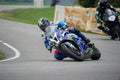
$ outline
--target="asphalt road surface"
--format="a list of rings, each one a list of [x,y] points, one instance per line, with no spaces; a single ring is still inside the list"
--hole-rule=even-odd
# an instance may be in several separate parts
[[[33,8],[35,6],[26,6],[20,5],[22,6],[18,5],[0,5],[0,11],[4,10],[8,10],[21,8]]]
[[[6,52],[7,58],[15,57],[16,52],[4,45],[3,42],[9,44],[10,45],[16,49],[18,52],[19,50],[20,55],[19,57],[11,60],[5,61],[0,62],[0,80],[120,80],[120,41],[116,40],[110,40],[108,36],[97,35],[93,34],[88,34],[84,33],[87,37],[91,39],[91,41],[95,43],[96,47],[99,48],[102,54],[101,59],[97,61],[87,60],[86,60],[82,62],[77,62],[69,58],[66,58],[66,59],[62,61],[58,61],[54,59],[53,54],[50,54],[45,48],[43,44],[43,41],[40,35],[41,32],[37,26],[38,25],[33,25],[16,22],[4,20],[0,19],[0,39],[2,42],[0,42],[0,49],[1,49]]]
[[[58,61],[54,59],[53,54],[50,54],[45,48],[42,41],[43,41],[41,37],[40,38],[40,33],[41,33],[37,25],[32,25],[15,22],[4,20],[0,19],[0,50],[1,50],[5,52],[7,57],[6,58],[4,61],[0,61],[0,80],[120,80],[120,47],[120,41],[116,40],[110,40],[108,36],[97,35],[93,34],[84,34],[94,42],[97,48],[99,48],[102,54],[101,59],[97,61],[88,60],[81,62],[77,62],[73,60],[68,58],[62,61]],[[0,11],[2,10],[6,10],[20,8],[29,8],[34,6],[2,6],[4,5],[0,6]]]

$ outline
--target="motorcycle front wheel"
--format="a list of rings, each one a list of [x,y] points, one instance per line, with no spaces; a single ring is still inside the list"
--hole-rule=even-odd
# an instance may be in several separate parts
[[[83,61],[84,57],[84,56],[81,52],[81,51],[76,48],[75,45],[69,42],[69,45],[68,42],[64,42],[66,43],[62,43],[60,46],[62,52],[71,58],[77,61]],[[71,46],[72,44],[72,48]]]

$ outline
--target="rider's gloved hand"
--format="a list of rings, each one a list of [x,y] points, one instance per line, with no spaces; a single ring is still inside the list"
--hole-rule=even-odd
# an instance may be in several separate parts
[[[53,47],[49,46],[47,47],[48,51],[52,52],[52,48]]]
[[[51,52],[52,52],[52,48],[55,46],[54,42],[49,41],[49,46],[46,48]]]
[[[41,33],[41,37],[44,38],[45,38],[45,37],[44,33]]]

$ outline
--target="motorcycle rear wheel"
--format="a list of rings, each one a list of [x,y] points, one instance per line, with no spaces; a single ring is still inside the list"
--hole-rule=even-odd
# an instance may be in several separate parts
[[[91,58],[93,60],[99,60],[101,56],[101,53],[94,45],[92,49],[93,49],[93,54]]]
[[[120,25],[117,24],[115,27],[116,34],[120,41]]]

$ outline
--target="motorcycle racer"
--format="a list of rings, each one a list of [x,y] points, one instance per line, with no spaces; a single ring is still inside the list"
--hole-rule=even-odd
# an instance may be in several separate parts
[[[55,24],[52,23],[52,24],[47,20],[49,19],[44,18],[40,18],[38,21],[38,26],[43,32],[45,37],[44,40],[44,44],[46,48],[50,51],[51,51],[52,47],[52,42],[48,39],[53,37],[51,37],[52,33],[50,30],[52,30],[50,28],[54,26],[55,27],[59,29],[59,30],[63,30],[67,29],[69,31],[67,32],[73,33],[77,35],[84,41],[85,41],[86,44],[90,42],[90,40],[83,35],[80,31],[74,28],[68,28],[67,22],[66,24],[64,21],[60,21]],[[58,51],[56,48],[54,51],[54,57],[58,60],[62,60],[67,57],[65,54],[58,52]]]

